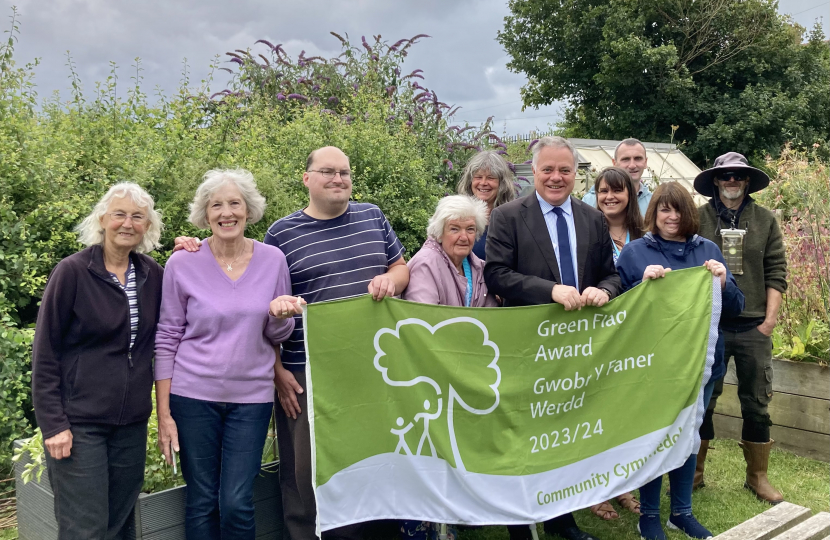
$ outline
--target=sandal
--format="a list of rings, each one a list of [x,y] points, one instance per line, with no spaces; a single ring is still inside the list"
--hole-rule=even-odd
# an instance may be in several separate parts
[[[598,516],[600,518],[608,521],[616,519],[620,516],[618,514],[609,501],[604,502],[590,507],[591,512]]]
[[[629,492],[618,496],[616,499],[620,506],[631,512],[635,514],[640,515],[640,502]]]

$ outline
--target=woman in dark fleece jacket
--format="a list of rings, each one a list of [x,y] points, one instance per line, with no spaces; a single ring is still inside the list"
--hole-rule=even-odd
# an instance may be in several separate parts
[[[61,261],[50,275],[39,311],[33,349],[32,387],[35,413],[44,440],[49,478],[54,494],[54,507],[61,540],[125,539],[128,520],[143,484],[148,420],[152,410],[153,356],[161,295],[162,269],[152,258],[141,253],[156,248],[161,234],[161,221],[151,197],[135,183],[121,183],[112,187],[78,228],[81,242],[89,247]]]
[[[698,212],[688,191],[677,182],[668,182],[660,185],[654,194],[647,210],[644,229],[650,231],[642,238],[631,242],[624,247],[617,261],[617,267],[624,292],[645,280],[663,277],[667,271],[704,266],[721,281],[722,317],[735,317],[744,309],[744,297],[724,262],[721,251],[714,243],[697,235],[699,224]],[[681,467],[669,473],[671,488],[671,514],[667,524],[671,528],[681,530],[692,538],[708,538],[713,535],[696,520],[691,511],[692,484],[696,465],[696,454],[692,454]],[[666,536],[661,526],[659,505],[662,476],[640,487],[641,515],[638,528],[642,537],[649,540],[665,540]],[[704,410],[711,396],[714,384],[725,372],[723,336],[719,328],[712,373],[704,388]]]

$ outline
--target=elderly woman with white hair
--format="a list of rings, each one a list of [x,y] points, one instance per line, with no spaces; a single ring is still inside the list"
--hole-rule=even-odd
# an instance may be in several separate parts
[[[476,197],[486,204],[485,227],[473,247],[473,251],[480,260],[485,260],[485,249],[487,234],[487,227],[486,223],[493,208],[510,201],[516,198],[516,189],[512,181],[513,175],[506,161],[495,150],[486,150],[474,155],[467,163],[457,187],[458,194]]]
[[[43,437],[59,537],[64,540],[97,540],[126,538],[127,524],[144,480],[148,420],[152,410],[153,351],[161,297],[163,270],[152,258],[142,253],[156,249],[163,226],[150,195],[135,183],[114,184],[77,228],[81,242],[89,247],[60,261],[49,277],[39,311],[33,348],[32,392],[36,417]]]
[[[486,227],[487,206],[483,201],[464,195],[453,195],[440,200],[434,214],[429,220],[427,230],[428,239],[408,263],[410,274],[410,282],[402,295],[403,299],[417,302],[441,305],[476,307],[493,307],[497,305],[495,296],[489,294],[483,277],[484,262],[472,252],[473,246]]]
[[[452,195],[440,200],[433,215],[429,220],[427,230],[428,237],[422,247],[408,262],[410,277],[409,284],[402,294],[401,299],[422,303],[449,306],[484,307],[494,307],[498,305],[495,295],[488,294],[483,275],[484,262],[472,252],[473,246],[485,229],[487,222],[487,204],[478,198],[465,195]],[[401,522],[400,538],[427,539],[433,525],[427,522],[405,520]],[[457,538],[455,531],[451,529],[447,538]]]
[[[212,230],[204,248],[192,254],[182,250],[171,255],[165,270],[160,318],[156,338],[155,376],[160,448],[169,462],[174,458],[170,449],[181,452],[182,473],[187,484],[185,530],[187,539],[255,539],[253,483],[260,469],[261,456],[273,408],[275,349],[290,336],[294,326],[293,314],[303,312],[296,299],[290,296],[291,287],[285,255],[277,248],[245,237],[246,225],[261,220],[266,206],[250,172],[242,170],[213,170],[206,173],[191,205],[190,221],[198,228]]]

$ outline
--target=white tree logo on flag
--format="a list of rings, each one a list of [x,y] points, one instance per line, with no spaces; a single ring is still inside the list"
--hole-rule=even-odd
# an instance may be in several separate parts
[[[446,320],[434,326],[430,325],[422,320],[412,318],[398,321],[395,329],[384,328],[375,333],[374,346],[376,353],[373,363],[375,368],[381,373],[386,384],[397,387],[410,387],[423,383],[432,387],[435,393],[435,407],[430,399],[423,402],[424,411],[416,414],[408,424],[403,417],[398,417],[395,422],[397,427],[390,428],[390,432],[399,438],[395,452],[413,456],[412,450],[405,440],[406,434],[418,424],[422,423],[422,434],[413,455],[437,455],[429,430],[430,423],[439,419],[443,411],[443,396],[447,395],[447,423],[451,448],[456,467],[460,471],[466,470],[461,457],[454,428],[454,415],[455,403],[474,415],[486,415],[494,411],[499,405],[500,397],[498,388],[501,381],[501,372],[497,364],[499,357],[499,348],[489,337],[488,331],[485,325],[476,319],[468,317],[459,317]],[[398,355],[388,354],[381,347],[381,339],[385,336],[400,341],[405,339],[402,335],[408,330],[424,328],[434,336],[440,329],[445,336],[448,330],[471,330],[468,325],[473,325],[483,335],[481,346],[487,352],[481,351],[490,359],[485,368],[495,371],[495,381],[488,386],[488,407],[475,407],[468,404],[472,396],[462,396],[449,377],[430,374],[401,374],[399,368],[407,365],[407,354],[419,354],[408,346],[397,347],[407,351],[403,358]]]

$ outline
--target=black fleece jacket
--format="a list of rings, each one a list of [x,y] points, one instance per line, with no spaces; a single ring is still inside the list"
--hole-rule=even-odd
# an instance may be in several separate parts
[[[139,312],[139,324],[134,347],[130,350],[130,326],[129,303],[125,293],[112,279],[104,264],[102,247],[96,244],[62,260],[51,273],[44,294],[38,316],[33,347],[32,391],[36,418],[45,440],[71,427],[72,423],[95,423],[122,425],[149,419],[152,409],[151,398],[155,336],[161,298],[163,269],[149,256],[136,253],[130,255],[135,271]]]

